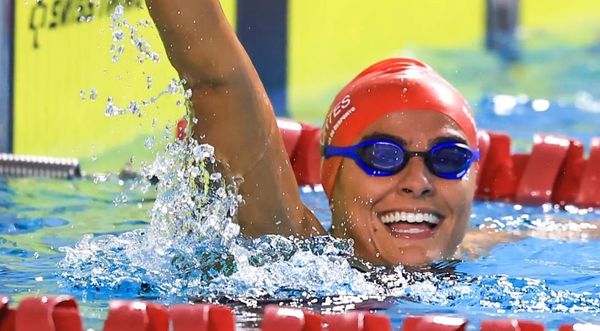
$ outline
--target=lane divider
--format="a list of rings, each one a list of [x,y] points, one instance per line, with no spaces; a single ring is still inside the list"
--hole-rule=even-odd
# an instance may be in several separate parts
[[[432,315],[430,316],[409,316],[404,319],[402,330],[407,331],[466,331],[467,320],[461,317]]]
[[[578,323],[576,324],[564,325],[559,328],[559,331],[600,331],[600,325]]]
[[[109,312],[103,328],[104,331],[168,331],[169,322],[168,311],[164,306],[158,304],[138,301],[126,301],[116,300],[109,303]]]
[[[200,330],[223,331],[235,331],[235,320],[233,312],[230,308],[223,306],[203,304],[196,304],[194,305],[174,305],[169,308],[169,316],[173,327],[170,331],[196,331]]]
[[[109,303],[109,311],[103,327],[105,331],[236,331],[233,309],[226,306],[207,304],[174,305],[168,308],[160,304],[150,302],[114,300]],[[0,331],[83,331],[82,320],[75,298],[67,296],[51,296],[31,297],[23,299],[16,309],[9,307],[9,300],[7,296],[0,295]],[[265,307],[260,331],[392,331],[392,326],[389,317],[364,311],[352,311],[340,314],[323,315],[304,309],[269,305]],[[466,331],[467,321],[464,317],[443,315],[405,316],[400,331]],[[512,319],[482,321],[480,331],[545,331],[544,325],[540,322]],[[578,323],[561,325],[558,331],[600,331],[600,325]]]
[[[501,320],[491,320],[482,322],[480,330],[483,331],[545,331],[544,325],[538,322],[528,321],[513,319],[503,319]]]
[[[581,180],[581,185],[575,200],[575,204],[585,207],[596,207],[600,206],[600,138],[593,138],[591,144],[590,151],[590,155],[586,165],[585,165]]]
[[[517,177],[521,179],[516,190],[514,202],[519,204],[538,205],[551,202],[554,185],[566,157],[570,144],[569,139],[557,136],[535,134],[531,154],[528,155],[522,173]]]
[[[13,331],[15,328],[15,311],[9,308],[9,298],[6,296],[0,295],[0,331]]]

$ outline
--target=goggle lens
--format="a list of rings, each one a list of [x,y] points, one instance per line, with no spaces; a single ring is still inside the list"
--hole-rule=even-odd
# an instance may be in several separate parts
[[[429,158],[428,162],[433,173],[441,175],[449,175],[458,174],[466,170],[470,165],[470,160],[472,159],[473,153],[469,149],[459,146],[444,146],[444,147],[432,149],[429,153]]]
[[[397,145],[385,142],[381,142],[365,146],[358,149],[359,156],[364,163],[369,166],[378,171],[393,173],[399,171],[403,166],[405,155],[403,150]]]

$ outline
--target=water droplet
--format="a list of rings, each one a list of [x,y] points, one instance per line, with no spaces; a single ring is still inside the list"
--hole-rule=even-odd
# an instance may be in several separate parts
[[[150,149],[154,146],[154,141],[153,137],[147,137],[145,141],[145,145],[144,143],[145,148]]]
[[[178,80],[174,79],[168,84],[167,88],[167,92],[171,94],[177,94],[179,90],[180,83]]]
[[[80,90],[80,93],[79,93],[81,100],[86,100],[86,91],[84,89]]]
[[[113,41],[116,42],[121,42],[124,38],[125,35],[123,31],[119,29],[120,30],[115,30],[113,33]]]
[[[196,146],[193,150],[193,154],[196,159],[197,160],[201,160],[211,158],[214,154],[214,147],[210,145],[206,144],[201,144],[203,145]]]
[[[140,109],[140,105],[135,101],[131,101],[127,108],[127,112],[131,113],[132,114],[140,116],[141,114]]]
[[[120,4],[116,6],[114,11],[111,17],[113,21],[117,21],[121,19],[124,13],[124,7]]]
[[[105,115],[108,116],[112,116],[119,115],[123,114],[123,110],[116,106],[113,101],[112,97],[108,97],[108,103],[105,109]]]
[[[153,85],[153,80],[152,76],[147,76],[146,79],[146,83],[147,89],[150,89]]]
[[[97,92],[95,88],[91,88],[93,89],[90,89],[90,95],[89,93],[90,100],[94,101],[95,99],[96,101],[97,96]]]

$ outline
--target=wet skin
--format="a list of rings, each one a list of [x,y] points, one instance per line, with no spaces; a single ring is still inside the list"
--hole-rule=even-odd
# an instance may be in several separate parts
[[[408,163],[403,170],[393,176],[383,177],[368,176],[352,159],[344,159],[337,179],[332,201],[333,223],[332,235],[339,237],[354,239],[355,254],[359,257],[377,264],[398,265],[423,265],[437,259],[450,258],[464,237],[467,229],[473,197],[476,187],[477,162],[473,164],[465,176],[458,180],[450,180],[437,177],[428,170],[422,158],[414,157]],[[433,111],[402,111],[389,114],[372,123],[354,143],[370,138],[384,136],[394,139],[402,144],[405,149],[412,151],[427,151],[433,146],[444,141],[466,142],[466,137],[455,122],[443,114]],[[433,217],[440,223],[430,222],[417,223],[397,222],[385,224],[381,218],[388,219],[397,212],[428,214],[429,218]]]

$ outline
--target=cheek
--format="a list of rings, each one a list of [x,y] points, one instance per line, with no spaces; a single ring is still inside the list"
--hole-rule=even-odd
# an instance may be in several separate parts
[[[344,199],[348,204],[369,205],[386,194],[393,185],[393,177],[375,177],[365,174],[363,170],[351,160],[346,159],[342,164],[337,180],[335,188],[334,196]]]
[[[437,190],[440,196],[442,196],[448,207],[456,216],[458,222],[463,220],[463,218],[468,219],[476,186],[475,175],[468,178],[466,177],[459,181],[445,181],[439,185]]]

